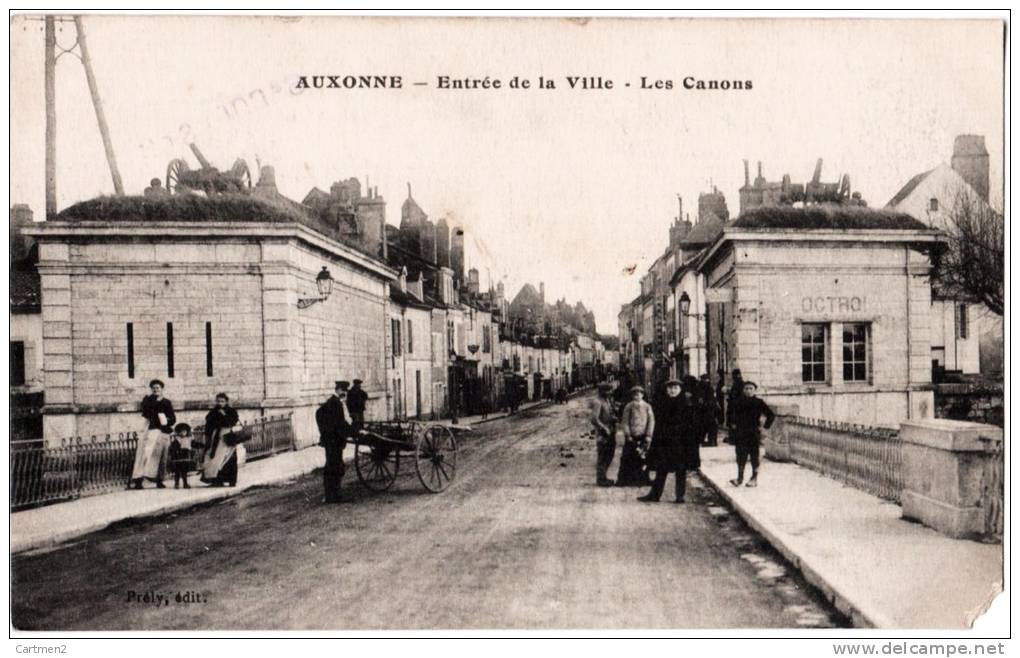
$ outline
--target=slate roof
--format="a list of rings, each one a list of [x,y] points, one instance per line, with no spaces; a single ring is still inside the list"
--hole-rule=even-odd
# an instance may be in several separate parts
[[[428,303],[421,301],[409,293],[402,291],[398,287],[390,286],[390,299],[395,302],[404,306],[423,309],[429,309],[432,307]]]
[[[693,226],[691,230],[679,243],[684,246],[693,245],[705,245],[709,244],[722,232],[725,222],[714,214],[708,214],[706,217],[700,220]]]

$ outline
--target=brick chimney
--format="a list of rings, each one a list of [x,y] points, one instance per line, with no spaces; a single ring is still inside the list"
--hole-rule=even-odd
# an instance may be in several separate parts
[[[984,136],[976,135],[959,135],[955,138],[951,166],[987,203],[989,197],[989,155],[986,149]]]
[[[464,268],[465,264],[464,243],[464,230],[460,227],[453,227],[451,236],[450,259],[450,266],[454,273],[454,279],[458,287],[464,283]]]
[[[437,265],[441,267],[451,267],[450,227],[445,217],[441,217],[436,225],[435,230],[436,258]]]

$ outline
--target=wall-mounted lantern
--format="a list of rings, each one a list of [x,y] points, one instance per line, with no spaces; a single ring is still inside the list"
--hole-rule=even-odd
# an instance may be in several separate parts
[[[683,291],[679,300],[681,313],[684,315],[688,315],[691,300],[686,291]]]
[[[316,277],[316,284],[319,296],[311,298],[303,298],[298,300],[298,308],[301,309],[307,308],[318,302],[325,301],[331,294],[333,283],[333,279],[327,267],[323,266],[321,270]]]

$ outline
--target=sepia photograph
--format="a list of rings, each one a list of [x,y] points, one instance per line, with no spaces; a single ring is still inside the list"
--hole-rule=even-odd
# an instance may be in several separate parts
[[[592,634],[608,636],[885,638],[831,645],[822,653],[947,654],[923,638],[971,638],[959,653],[1000,655],[1009,636],[1007,402],[1008,13],[877,16],[801,15],[471,15],[131,14],[11,12],[9,20],[9,625],[22,654],[49,636],[346,636]]]

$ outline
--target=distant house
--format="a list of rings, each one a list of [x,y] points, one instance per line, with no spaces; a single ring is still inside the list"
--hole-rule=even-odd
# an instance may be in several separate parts
[[[957,203],[964,197],[987,208],[989,185],[988,156],[982,136],[962,135],[956,138],[951,164],[943,163],[910,179],[885,206],[889,209],[907,214],[934,228],[945,230],[949,227],[947,217]],[[981,373],[992,374],[1002,372],[1002,320],[978,301],[941,295],[936,285],[932,293],[931,358],[936,368],[968,375]]]

